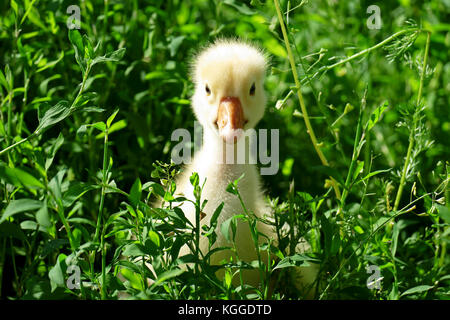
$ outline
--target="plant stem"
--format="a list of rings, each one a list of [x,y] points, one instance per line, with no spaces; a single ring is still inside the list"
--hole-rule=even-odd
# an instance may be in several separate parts
[[[201,209],[201,205],[200,194],[199,196],[196,200],[196,206],[195,204],[196,212],[195,235],[195,246],[196,250],[197,262],[195,265],[196,276],[200,275],[199,265],[200,257],[200,218],[201,212],[200,207]]]
[[[307,128],[307,132],[309,135],[316,152],[324,166],[330,166],[326,158],[321,149],[316,137],[313,129],[311,125],[307,110],[304,102],[301,90],[301,85],[298,76],[295,62],[288,37],[282,14],[280,8],[278,0],[274,0],[274,2],[276,9],[284,40],[289,59],[294,80],[296,85],[298,98],[300,103],[301,110],[305,124]],[[332,177],[330,177],[331,183],[335,192],[337,198],[340,200],[341,196],[337,181]]]
[[[37,130],[32,133],[32,134],[25,138],[11,145],[0,151],[0,156],[10,150],[40,134]],[[79,98],[84,91],[85,84],[90,70],[90,66],[88,65],[87,69],[83,77],[83,79],[80,90],[79,91],[70,108],[71,109],[75,106],[79,99]],[[9,107],[8,112],[8,135],[10,135],[9,124],[11,117],[10,111],[11,107]],[[9,106],[11,106],[11,102],[10,100]]]
[[[335,67],[348,62],[357,58],[361,56],[379,48],[383,46],[387,43],[391,41],[401,35],[412,31],[412,29],[408,28],[410,29],[405,29],[398,32],[392,35],[381,42],[369,48],[363,50],[349,57],[339,61],[334,64],[320,68],[327,71]]]
[[[90,72],[91,67],[90,64],[88,64],[85,72],[83,75],[82,83],[79,91],[78,92],[76,97],[73,102],[71,107],[73,107],[78,101],[81,95],[84,91],[85,86],[88,76]]]
[[[25,71],[24,78],[24,90],[23,105],[23,109],[24,111],[27,103],[28,95],[28,90],[30,81],[32,76],[32,71],[28,76],[27,71]]]
[[[17,293],[20,298],[21,295],[21,286],[19,278],[17,271],[16,263],[15,258],[13,242],[12,237],[9,237],[10,247],[11,252],[12,263],[14,274],[15,279],[17,287]]]
[[[94,238],[94,242],[98,241],[98,238],[100,233],[100,229],[104,204],[105,193],[107,182],[107,172],[108,168],[107,164],[108,146],[108,133],[107,129],[105,130],[104,141],[103,166],[102,175],[102,186],[100,202],[99,208],[99,212],[97,218],[96,230],[95,233]]]
[[[103,158],[102,181],[102,186],[100,202],[99,207],[99,211],[97,216],[97,220],[96,229],[94,237],[94,242],[98,242],[99,235],[100,237],[101,257],[102,269],[101,277],[102,281],[101,286],[101,299],[104,300],[106,299],[106,268],[106,251],[104,241],[104,231],[102,228],[101,236],[100,233],[100,229],[102,221],[103,215],[104,203],[106,191],[106,187],[108,183],[108,128],[106,128],[104,134],[104,149]],[[95,251],[91,255],[95,260]]]
[[[442,242],[441,249],[441,253],[439,258],[438,267],[442,268],[444,266],[446,254],[447,251],[446,250],[447,242],[443,241]],[[446,228],[445,228],[443,234],[448,229]]]
[[[396,211],[398,208],[402,194],[405,183],[407,170],[408,168],[415,139],[415,133],[419,119],[416,112],[414,116],[413,126],[410,131],[409,140],[409,144],[406,157],[398,190],[395,201],[393,210]],[[427,37],[426,44],[423,61],[422,70],[419,87],[418,95],[416,104],[417,104],[416,108],[420,108],[419,107],[422,97],[423,84],[425,76],[427,64],[431,33],[427,31]]]
[[[58,198],[56,210],[60,219],[63,224],[65,229],[66,229],[66,232],[69,239],[70,246],[73,252],[77,251],[76,250],[74,238],[69,225],[64,215],[64,208],[62,202]]]
[[[237,188],[235,190],[241,205],[243,209],[248,222],[248,223],[252,237],[256,251],[258,262],[258,264],[261,282],[262,282],[263,288],[267,288],[266,283],[264,275],[264,266],[261,257],[259,245],[258,240],[257,224],[257,220],[252,216],[249,213]],[[255,222],[255,226],[253,227],[251,222]],[[264,299],[266,299],[266,296],[264,296]]]
[[[289,235],[290,240],[289,243],[289,253],[290,255],[295,254],[295,249],[297,242],[295,238],[295,231],[293,227],[295,224],[295,218],[293,210],[294,197],[295,193],[295,182],[293,179],[289,187],[288,197],[289,205],[289,224],[290,222]]]
[[[12,98],[12,92],[11,90],[8,94],[8,100],[9,100],[8,104],[7,117],[8,115],[7,126],[7,136],[10,137],[12,136]],[[12,88],[11,89],[12,91]]]
[[[104,228],[102,231],[101,238],[101,245],[102,265],[102,278],[101,295],[101,299],[104,300],[107,298],[106,291],[106,246],[104,242],[104,230],[105,232]],[[145,279],[144,282],[145,284]]]
[[[363,112],[365,108],[366,104],[366,99],[367,89],[365,90],[359,113],[355,139],[354,142],[352,157],[350,167],[346,179],[345,183],[345,187],[342,192],[342,196],[340,200],[340,211],[343,209],[347,195],[348,195],[351,183],[352,183],[352,179],[361,148],[359,148],[363,134],[362,131],[362,120]]]
[[[31,139],[35,134],[34,133],[29,136],[15,143],[0,151],[0,156],[5,153],[11,149],[12,149],[21,144]]]
[[[388,219],[381,224],[376,228],[376,229],[371,232],[365,240],[360,242],[356,249],[352,251],[352,253],[342,261],[338,270],[328,283],[324,290],[322,292],[318,300],[322,300],[327,292],[331,285],[340,273],[344,267],[362,246],[366,244],[373,236],[387,224],[392,220],[405,213],[408,212],[407,207],[406,207],[402,209],[397,213],[387,218]],[[426,196],[427,194],[417,199],[409,204],[410,205]]]

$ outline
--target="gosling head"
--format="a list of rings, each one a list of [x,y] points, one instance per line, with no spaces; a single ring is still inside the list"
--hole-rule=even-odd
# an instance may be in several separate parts
[[[228,143],[236,143],[244,131],[255,126],[263,116],[266,103],[266,98],[264,90],[264,79],[266,71],[267,62],[265,57],[261,51],[253,46],[243,42],[232,40],[220,40],[208,47],[199,54],[195,60],[194,67],[195,92],[193,98],[193,111],[206,132],[211,132],[221,138]]]

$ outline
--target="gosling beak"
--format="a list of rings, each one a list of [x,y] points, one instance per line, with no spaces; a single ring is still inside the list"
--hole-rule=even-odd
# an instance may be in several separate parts
[[[240,100],[236,97],[224,97],[220,101],[216,123],[219,131],[219,134],[223,139],[226,143],[236,143],[239,138],[243,132],[243,128],[246,122],[244,119],[244,115]]]

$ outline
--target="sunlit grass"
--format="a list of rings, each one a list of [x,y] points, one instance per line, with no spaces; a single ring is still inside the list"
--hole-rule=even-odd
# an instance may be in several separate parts
[[[314,299],[450,299],[448,248],[450,224],[448,143],[449,125],[448,101],[450,28],[443,22],[445,5],[439,1],[411,5],[385,4],[381,7],[383,26],[379,31],[366,28],[366,8],[351,2],[263,1],[131,1],[126,5],[116,1],[81,1],[81,30],[67,30],[67,8],[47,1],[32,2],[11,1],[0,5],[0,295],[1,299],[305,299],[308,295],[295,289],[291,267],[314,262],[321,266]],[[220,206],[210,221],[202,221],[202,182],[193,174],[198,227],[191,225],[182,211],[173,204],[177,202],[175,178],[181,168],[170,164],[171,131],[183,127],[193,132],[193,116],[189,107],[193,86],[189,74],[190,59],[200,47],[218,36],[238,36],[255,42],[271,55],[271,71],[267,78],[268,108],[260,128],[280,128],[280,170],[276,175],[263,177],[274,216],[272,221],[259,221],[275,227],[277,238],[254,243],[259,259],[249,264],[237,259],[216,267],[210,263],[210,254],[199,250],[200,236],[208,237],[211,249],[219,232],[228,236],[232,245],[225,249],[237,253],[232,236],[237,223],[244,222],[257,238],[256,217],[246,209],[219,225]],[[241,271],[256,268],[263,280],[259,288],[245,287]],[[367,287],[371,266],[379,268],[382,277],[379,290]],[[301,238],[307,240],[313,249],[306,254],[294,251]],[[228,191],[243,202],[238,181],[231,181]],[[82,286],[72,286],[76,275],[71,266],[78,268]],[[192,254],[179,256],[183,244],[190,246]],[[237,286],[231,282],[233,274],[241,280]],[[272,252],[266,264],[262,255]],[[219,268],[225,276],[217,278]]]

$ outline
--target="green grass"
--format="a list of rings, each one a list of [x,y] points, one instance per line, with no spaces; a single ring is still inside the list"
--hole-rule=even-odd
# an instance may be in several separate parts
[[[12,1],[0,3],[0,299],[116,299],[121,295],[141,299],[302,299],[306,297],[292,286],[288,267],[314,261],[321,266],[315,299],[450,299],[450,259],[447,254],[450,237],[449,164],[450,29],[448,1],[405,1],[380,3],[382,29],[368,30],[366,8],[373,3],[362,1],[176,1],[109,1],[93,0],[80,2],[81,30],[69,32],[66,25],[68,1]],[[171,132],[178,127],[193,130],[194,117],[189,105],[193,87],[189,73],[190,58],[203,46],[216,38],[237,36],[258,43],[272,58],[266,85],[269,101],[265,116],[258,128],[280,128],[280,172],[263,178],[274,214],[274,224],[278,239],[269,239],[262,245],[255,244],[261,259],[247,265],[238,259],[221,266],[225,274],[223,281],[214,274],[219,267],[209,264],[209,255],[198,250],[200,236],[207,236],[212,247],[220,231],[233,240],[233,229],[243,220],[256,238],[256,217],[244,207],[241,213],[219,225],[220,206],[209,224],[193,228],[180,209],[172,206],[176,189],[175,178],[180,168],[170,164]],[[231,275],[247,268],[258,269],[264,280],[259,288],[232,285]],[[367,288],[368,266],[379,266],[382,278],[380,290]],[[202,183],[195,174],[190,180],[194,184],[198,220],[205,200],[201,195]],[[299,238],[307,238],[313,250],[309,255],[294,253]],[[81,289],[69,288],[66,283],[73,280],[73,265],[80,267]],[[179,258],[180,247],[187,242],[193,254]],[[228,190],[241,199],[238,181],[231,183]],[[269,248],[274,258],[266,265],[261,257]],[[164,209],[153,204],[158,197],[168,205]],[[192,261],[192,267],[185,271],[179,265]],[[126,281],[118,278],[120,268]],[[270,282],[277,284],[271,291]]]

